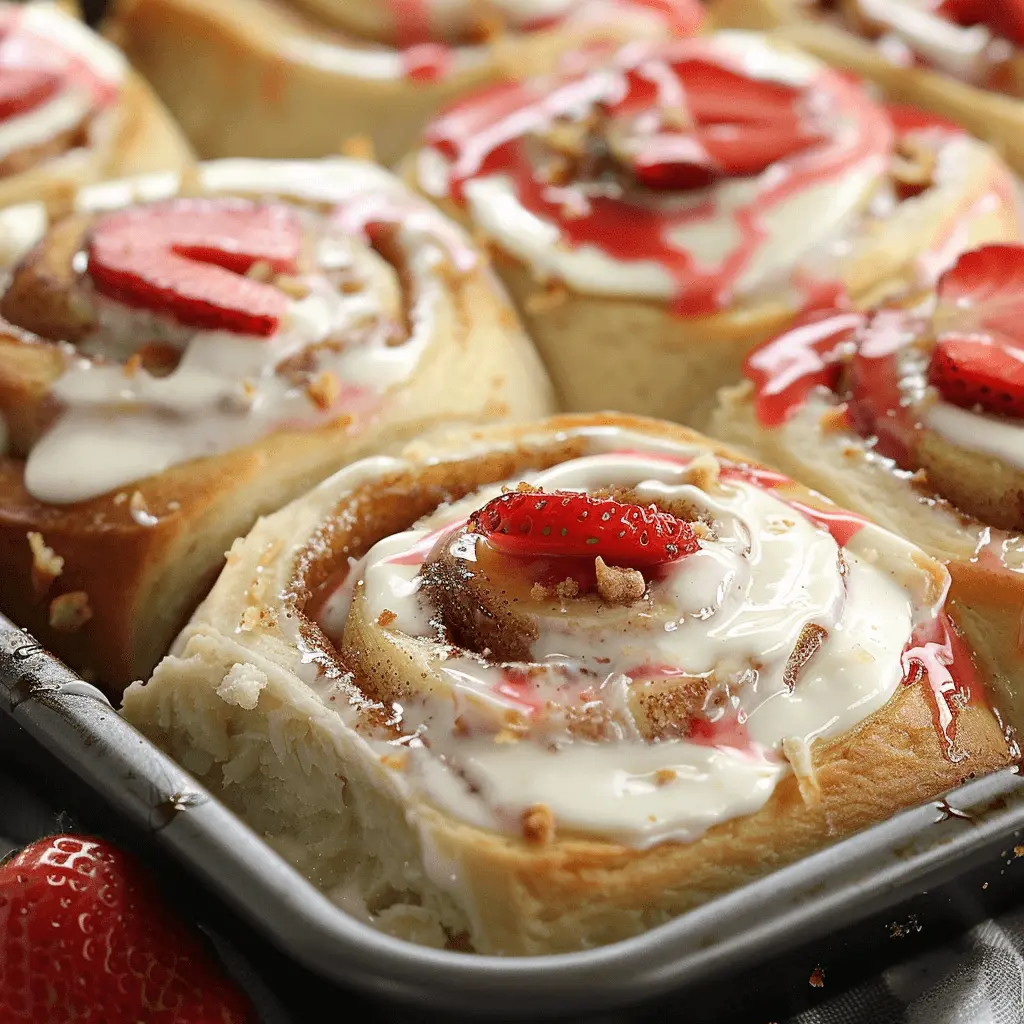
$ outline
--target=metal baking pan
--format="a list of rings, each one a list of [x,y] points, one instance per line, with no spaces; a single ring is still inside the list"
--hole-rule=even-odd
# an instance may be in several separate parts
[[[246,921],[290,957],[319,976],[364,992],[460,1014],[498,1014],[502,1017],[575,1014],[633,1004],[734,973],[903,903],[907,898],[986,865],[1000,868],[1024,831],[1024,780],[1015,767],[967,784],[942,799],[904,813],[768,877],[722,897],[640,937],[587,952],[546,957],[506,959],[420,948],[377,932],[338,909],[292,869],[231,812],[123,720],[99,691],[85,683],[0,615],[0,709],[122,815],[147,832],[174,859],[205,882]]]

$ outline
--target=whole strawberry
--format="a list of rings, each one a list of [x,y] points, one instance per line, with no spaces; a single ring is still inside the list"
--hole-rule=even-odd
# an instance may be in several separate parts
[[[249,1024],[255,1021],[248,1003],[210,959],[198,935],[171,913],[145,871],[130,857],[104,841],[73,835],[58,835],[31,844],[0,868],[0,1022],[14,1024]]]

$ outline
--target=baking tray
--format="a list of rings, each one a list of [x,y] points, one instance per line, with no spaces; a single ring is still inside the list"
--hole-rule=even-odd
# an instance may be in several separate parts
[[[323,978],[367,993],[461,1014],[529,1017],[571,1015],[628,1005],[748,969],[779,954],[903,903],[909,897],[986,865],[998,867],[1024,834],[1024,780],[1015,767],[967,784],[942,799],[908,811],[634,939],[582,953],[544,957],[504,959],[422,948],[379,933],[336,908],[199,784],[122,719],[100,691],[80,680],[29,636],[0,616],[0,709],[122,815],[149,834],[173,858],[205,882],[246,921],[291,958]]]

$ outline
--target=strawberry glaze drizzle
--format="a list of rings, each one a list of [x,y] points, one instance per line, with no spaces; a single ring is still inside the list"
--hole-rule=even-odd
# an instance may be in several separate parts
[[[465,184],[475,178],[506,174],[513,182],[521,205],[539,218],[559,226],[563,242],[574,248],[591,246],[622,262],[655,262],[672,274],[676,287],[674,309],[683,316],[709,315],[729,305],[738,282],[769,236],[763,219],[783,201],[818,184],[838,179],[859,163],[877,157],[881,168],[892,149],[893,131],[882,108],[843,77],[823,69],[805,90],[794,90],[790,112],[783,111],[779,93],[791,91],[775,82],[751,79],[737,61],[731,61],[700,39],[685,43],[656,47],[641,44],[624,48],[616,56],[557,83],[516,83],[499,86],[451,108],[431,129],[427,142],[449,160],[449,194],[463,203]],[[752,201],[732,211],[738,241],[716,266],[700,265],[691,252],[668,241],[673,232],[706,224],[723,216],[713,189],[696,192],[692,204],[678,204],[679,192],[653,197],[645,190],[616,196],[583,196],[577,184],[557,189],[542,180],[526,146],[530,136],[543,133],[560,117],[577,117],[581,111],[603,111],[614,116],[633,116],[661,109],[687,109],[698,116],[703,105],[721,103],[721,95],[704,93],[706,76],[716,74],[742,79],[762,93],[771,110],[766,121],[797,117],[800,124],[810,108],[828,113],[817,120],[835,134],[818,144],[770,164]],[[748,124],[759,115],[749,103],[727,112],[722,123]],[[848,136],[840,137],[836,124],[841,119],[855,126]]]

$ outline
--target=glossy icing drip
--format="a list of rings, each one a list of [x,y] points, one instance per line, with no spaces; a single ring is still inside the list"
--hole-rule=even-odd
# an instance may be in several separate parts
[[[812,743],[854,728],[906,684],[925,676],[936,697],[936,724],[955,758],[955,714],[974,684],[945,620],[945,572],[911,545],[852,514],[809,506],[782,475],[715,459],[700,447],[659,442],[612,429],[593,439],[590,454],[521,479],[545,492],[622,488],[663,508],[689,507],[711,525],[697,552],[648,572],[644,599],[627,608],[596,604],[582,563],[573,559],[562,565],[495,557],[487,542],[463,530],[469,514],[502,492],[497,484],[439,510],[409,531],[386,538],[316,598],[317,620],[353,668],[363,656],[377,666],[368,678],[355,674],[373,697],[386,661],[408,668],[404,691],[384,701],[397,737],[367,739],[404,755],[400,779],[427,801],[470,823],[515,834],[529,808],[549,808],[559,829],[644,847],[666,840],[690,841],[717,822],[758,810],[789,771],[781,746],[786,739]],[[508,594],[531,593],[522,609],[535,624],[526,658],[510,663],[453,643],[439,628],[430,567],[442,557]],[[577,586],[552,599],[542,581],[570,577]],[[362,623],[354,652],[347,647],[356,621]]]

